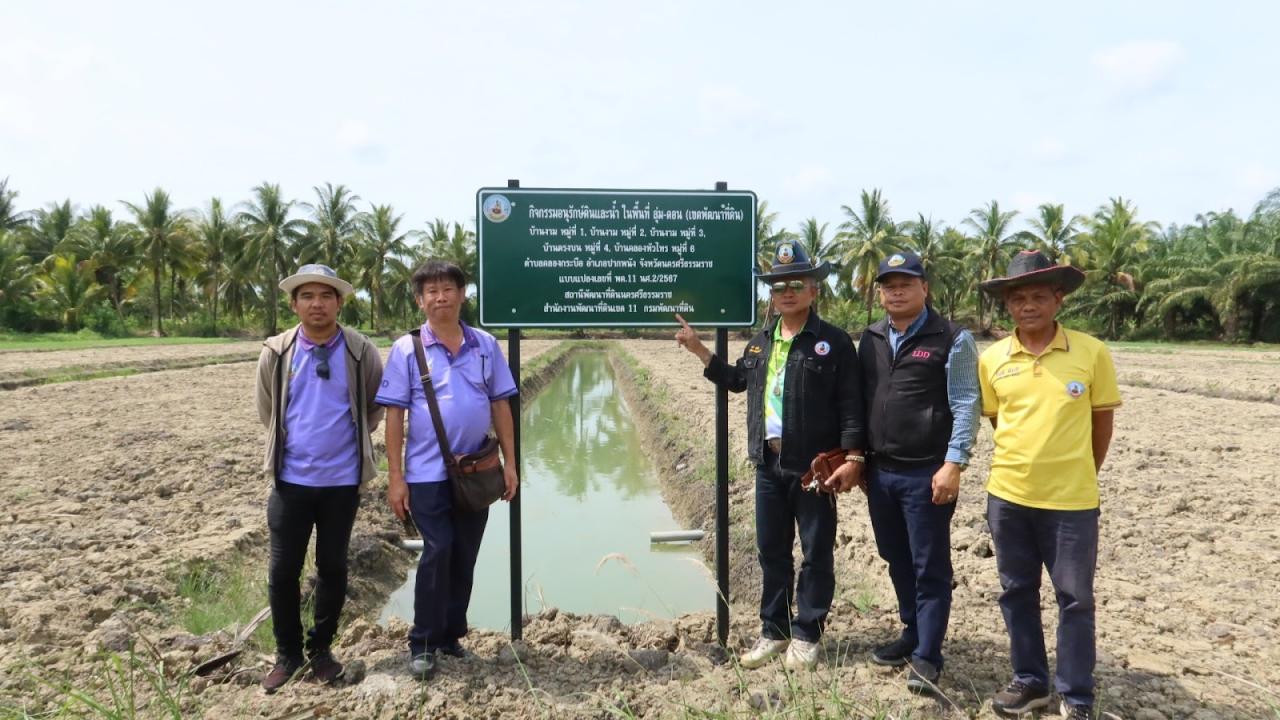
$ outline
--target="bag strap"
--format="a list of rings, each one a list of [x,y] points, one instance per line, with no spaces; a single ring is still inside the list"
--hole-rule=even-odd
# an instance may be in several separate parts
[[[456,459],[452,452],[443,423],[428,364],[426,359],[425,350],[420,334],[420,329],[416,329],[410,332],[420,375],[435,431],[445,465],[448,470],[456,466]]]

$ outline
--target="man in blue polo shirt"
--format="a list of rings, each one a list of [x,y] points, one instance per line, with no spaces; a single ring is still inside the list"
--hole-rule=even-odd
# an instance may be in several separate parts
[[[354,289],[325,265],[305,265],[279,284],[291,297],[291,305],[301,324],[266,340],[259,359],[256,398],[260,419],[268,429],[264,467],[275,483],[267,505],[270,534],[269,596],[278,660],[263,682],[264,689],[273,693],[308,664],[315,678],[325,683],[335,681],[344,670],[328,651],[337,629],[347,589],[347,549],[359,501],[358,484],[377,473],[369,434],[385,412],[371,398],[381,379],[382,367],[378,350],[360,333],[339,326],[336,318],[344,300]],[[303,659],[304,644],[300,616],[300,577],[313,526],[316,532],[316,573],[314,625],[306,641],[308,660]]]
[[[423,678],[435,668],[435,652],[461,657],[465,652],[458,641],[468,632],[466,617],[477,558],[488,517],[488,508],[474,513],[453,510],[450,483],[422,384],[412,337],[406,334],[393,345],[376,401],[389,409],[386,436],[389,470],[388,503],[401,521],[410,516],[425,541],[416,576],[413,627],[408,636],[411,672]],[[511,372],[494,336],[460,322],[460,311],[465,298],[466,276],[460,268],[451,262],[431,260],[413,274],[414,296],[427,321],[419,329],[450,449],[457,455],[477,451],[485,441],[490,425],[495,429],[503,457],[506,486],[505,501],[515,496],[518,484],[514,446],[514,425],[509,399],[517,392]],[[409,418],[407,444],[404,427],[406,410]]]

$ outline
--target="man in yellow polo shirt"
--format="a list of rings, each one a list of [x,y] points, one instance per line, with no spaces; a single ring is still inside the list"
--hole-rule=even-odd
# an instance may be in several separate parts
[[[995,711],[1019,715],[1049,705],[1049,673],[1040,612],[1041,567],[1047,568],[1059,605],[1055,683],[1064,716],[1078,720],[1093,717],[1095,648],[1095,608],[1093,588],[1097,554],[1099,503],[1097,473],[1105,459],[1112,433],[1114,408],[1121,404],[1112,360],[1105,345],[1091,336],[1062,327],[1055,319],[1066,295],[1081,286],[1085,275],[1073,267],[1056,265],[1039,251],[1022,251],[1010,263],[1007,276],[982,283],[982,291],[1002,299],[1016,325],[1015,333],[989,347],[978,360],[983,412],[994,427],[995,451],[988,483],[987,518],[994,544],[1002,591],[999,601],[1010,639],[1013,680],[992,699]]]

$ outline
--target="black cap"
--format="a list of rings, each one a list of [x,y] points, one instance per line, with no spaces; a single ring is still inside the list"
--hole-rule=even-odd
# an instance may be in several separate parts
[[[918,255],[910,251],[900,251],[889,256],[880,262],[876,282],[882,281],[885,276],[897,273],[925,278],[925,271],[921,260]]]

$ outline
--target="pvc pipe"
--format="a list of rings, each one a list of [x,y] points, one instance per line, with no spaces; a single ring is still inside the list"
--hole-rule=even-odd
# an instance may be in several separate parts
[[[650,543],[656,543],[695,541],[702,540],[705,536],[705,531],[700,529],[693,529],[691,530],[661,531],[655,531],[650,533]]]
[[[401,546],[403,549],[415,551],[422,551],[424,548],[424,541],[421,539],[401,539]]]

